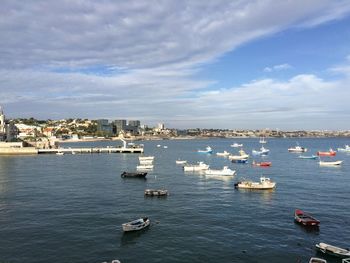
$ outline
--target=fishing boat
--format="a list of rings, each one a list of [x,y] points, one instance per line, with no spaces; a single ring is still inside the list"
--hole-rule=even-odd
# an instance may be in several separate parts
[[[148,160],[152,160],[153,161],[154,160],[154,156],[139,156],[139,161]]]
[[[296,222],[301,224],[305,226],[319,226],[320,222],[320,221],[316,219],[309,214],[299,209],[296,209],[294,213],[294,218]]]
[[[226,151],[222,152],[217,152],[216,154],[217,156],[221,156],[226,157],[230,155],[230,153]]]
[[[316,249],[317,249],[321,252],[328,255],[339,257],[343,258],[350,257],[350,250],[341,248],[321,242],[322,243],[316,244]]]
[[[156,189],[158,190],[152,189],[146,189],[144,192],[145,196],[159,196],[157,197],[163,196],[167,196],[168,194],[168,190],[162,189]]]
[[[121,175],[122,178],[128,177],[135,178],[145,178],[147,174],[147,172],[128,172],[124,171]]]
[[[136,168],[138,170],[152,170],[154,166],[152,165],[154,164],[139,164],[141,165],[137,165]]]
[[[297,146],[288,148],[288,151],[291,152],[307,152],[307,148],[299,146],[298,144]]]
[[[246,181],[242,181],[234,184],[235,188],[243,189],[262,190],[267,190],[275,188],[276,184],[276,183],[271,181],[270,178],[264,177],[260,177],[260,182]]]
[[[341,165],[343,161],[319,161],[319,165],[322,166],[337,166]]]
[[[248,159],[249,157],[249,156],[242,148],[239,152],[239,155],[230,155],[228,156],[229,160],[241,160]]]
[[[140,161],[139,159],[139,163],[142,165],[149,165],[153,164],[153,159],[141,159]]]
[[[201,171],[209,169],[209,165],[208,165],[203,162],[198,162],[198,164],[185,164],[183,167],[184,171]]]
[[[223,169],[217,170],[213,169],[209,169],[205,171],[205,175],[209,175],[210,177],[210,175],[221,176],[233,176],[237,173],[235,172],[237,171],[229,169],[227,166],[224,166]]]
[[[140,218],[133,221],[122,224],[122,227],[124,232],[137,231],[145,228],[149,226],[150,225],[150,221],[148,217],[142,217],[144,218]]]
[[[338,148],[337,150],[340,152],[346,152],[350,153],[350,146],[349,145],[345,145],[345,147],[343,148]]]
[[[230,146],[235,148],[242,147],[243,147],[243,144],[234,143],[231,145]]]
[[[176,164],[180,164],[183,165],[187,163],[187,161],[185,160],[176,160]]]
[[[233,163],[237,163],[246,164],[248,161],[248,159],[234,159],[230,161]]]
[[[328,152],[320,151],[317,152],[317,155],[320,156],[334,156],[336,155],[336,151],[333,151],[331,148]]]
[[[259,141],[259,143],[264,144],[268,143],[267,142],[265,139],[265,137],[261,137]]]
[[[298,156],[298,158],[303,159],[315,159],[313,160],[320,158],[317,156],[313,155],[309,156],[302,155]]]
[[[256,150],[252,150],[252,154],[255,155],[265,155],[269,154],[269,152],[270,150],[263,147],[263,145],[260,149],[260,151]]]
[[[254,166],[269,167],[272,165],[272,162],[264,161],[266,162],[257,162],[253,161],[252,164]]]
[[[211,154],[213,151],[211,147],[209,146],[207,146],[205,150],[199,150],[196,152],[200,153],[204,153]]]
[[[311,257],[309,261],[309,263],[327,263],[327,261],[323,259],[314,257]]]

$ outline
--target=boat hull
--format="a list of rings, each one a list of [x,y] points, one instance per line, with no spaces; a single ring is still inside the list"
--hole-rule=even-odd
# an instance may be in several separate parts
[[[350,257],[350,250],[346,249],[344,249],[334,246],[324,243],[318,243],[320,244],[316,244],[316,249],[325,254],[341,258],[345,258]]]
[[[147,174],[147,172],[136,173],[132,172],[123,172],[121,175],[122,178],[145,178]]]
[[[305,226],[319,226],[320,223],[321,222],[310,215],[306,213],[299,209],[296,209],[294,213],[294,218],[296,222]]]
[[[123,231],[125,232],[129,232],[141,230],[149,226],[150,224],[150,220],[147,218],[142,218],[126,223],[122,224]]]

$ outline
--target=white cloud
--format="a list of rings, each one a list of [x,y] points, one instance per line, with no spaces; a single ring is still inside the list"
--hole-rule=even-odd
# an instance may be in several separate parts
[[[280,71],[283,70],[291,69],[292,67],[291,65],[284,63],[286,64],[281,64],[270,67],[266,67],[264,68],[264,72]]]

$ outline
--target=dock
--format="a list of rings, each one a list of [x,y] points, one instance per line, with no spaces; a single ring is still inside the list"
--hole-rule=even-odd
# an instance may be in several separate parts
[[[85,147],[83,148],[67,148],[47,149],[38,149],[38,154],[54,154],[58,153],[69,154],[73,154],[80,153],[78,154],[89,153],[139,153],[143,153],[145,148],[141,147],[102,147],[104,148],[98,147]]]

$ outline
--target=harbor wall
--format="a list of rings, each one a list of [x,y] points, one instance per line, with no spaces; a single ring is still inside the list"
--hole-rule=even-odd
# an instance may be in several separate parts
[[[24,147],[20,148],[12,147],[14,148],[8,147],[0,147],[0,155],[23,155],[34,154],[38,154],[38,150],[34,147]]]

